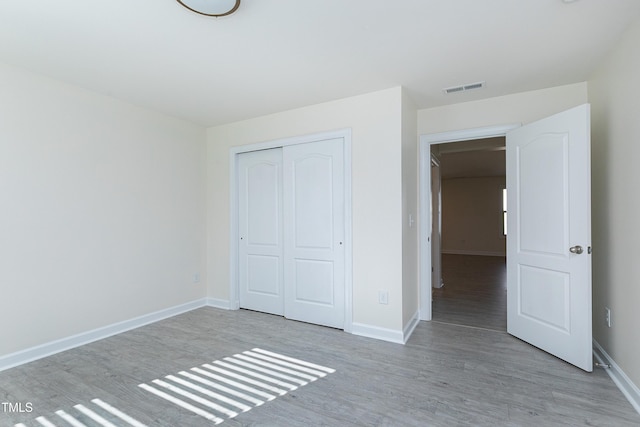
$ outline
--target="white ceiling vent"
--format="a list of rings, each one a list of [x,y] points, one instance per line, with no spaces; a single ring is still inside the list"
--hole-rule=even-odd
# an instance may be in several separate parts
[[[479,82],[462,85],[443,89],[443,91],[447,94],[448,94],[467,91],[477,89],[483,88],[485,84],[484,80],[483,82]]]

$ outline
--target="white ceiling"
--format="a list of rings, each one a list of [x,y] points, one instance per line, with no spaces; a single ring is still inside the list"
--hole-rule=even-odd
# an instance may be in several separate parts
[[[419,108],[423,108],[584,81],[631,22],[640,16],[640,0],[582,0],[569,4],[556,0],[243,0],[238,12],[223,18],[206,18],[184,9],[174,0],[60,0],[50,1],[0,0],[0,61],[207,126],[221,124],[387,88],[404,85]],[[444,96],[442,88],[486,80],[486,89]]]
[[[443,179],[482,177],[494,177],[506,175],[506,167],[505,150],[498,151],[470,151],[450,153],[443,154],[440,159],[441,173],[442,180]]]
[[[439,158],[440,166],[440,172],[442,179],[506,176],[505,137],[497,137],[478,140],[447,143],[432,145],[431,150]]]

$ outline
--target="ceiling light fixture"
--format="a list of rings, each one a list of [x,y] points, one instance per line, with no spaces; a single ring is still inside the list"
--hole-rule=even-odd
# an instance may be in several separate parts
[[[236,11],[240,5],[240,0],[176,0],[184,7],[196,13],[207,16],[218,17],[229,15]]]

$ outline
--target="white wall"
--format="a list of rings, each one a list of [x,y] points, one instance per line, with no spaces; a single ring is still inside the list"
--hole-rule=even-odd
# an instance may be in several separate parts
[[[402,329],[402,209],[401,114],[402,90],[400,87],[303,108],[208,129],[207,161],[208,165],[207,189],[208,203],[208,284],[209,296],[217,300],[228,300],[230,296],[230,261],[229,257],[230,233],[230,188],[229,155],[231,147],[347,128],[352,128],[353,294],[353,323],[397,331]],[[378,290],[389,290],[389,305],[378,304]]]
[[[352,129],[353,293],[354,323],[393,332],[402,331],[417,309],[417,225],[408,227],[408,213],[417,216],[417,145],[415,128],[419,134],[515,122],[528,122],[586,101],[586,84],[580,84],[419,111],[415,118],[415,109],[400,87],[208,129],[207,134],[197,126],[12,68],[0,66],[0,194],[4,206],[0,213],[0,284],[3,296],[0,300],[0,324],[17,326],[3,331],[0,355],[9,353],[207,296],[222,301],[229,299],[229,149],[236,146],[346,128]],[[378,304],[379,290],[389,291],[389,305]],[[195,272],[203,279],[198,285],[191,282]]]
[[[419,308],[419,256],[418,233],[419,226],[418,221],[418,169],[419,163],[417,129],[417,110],[411,99],[403,91],[402,102],[402,207],[402,263],[403,267],[402,276],[403,286],[402,290],[403,306],[403,328],[407,326],[413,318],[417,316]],[[409,223],[410,215],[413,223]]]
[[[442,179],[442,253],[506,256],[506,239],[503,235],[502,191],[505,187],[505,176],[500,177],[479,177]]]
[[[578,83],[570,85],[520,93],[476,101],[462,103],[428,109],[418,110],[418,135],[490,126],[521,123],[522,124],[529,123],[587,102],[587,83]]]
[[[638,195],[640,147],[640,79],[640,20],[625,33],[617,47],[588,82],[589,99],[592,104],[592,139],[593,257],[594,316],[593,327],[594,337],[598,342],[635,384],[640,388],[640,309],[640,229],[638,221],[640,217],[640,199]],[[607,328],[604,323],[604,307],[611,308],[612,328]]]
[[[427,109],[418,110],[418,136],[442,132],[455,131],[494,126],[529,123],[587,102],[587,83],[582,83],[575,84],[532,91],[475,101],[461,103]]]
[[[204,179],[205,130],[197,126],[16,69],[0,65],[0,323],[1,327],[0,356],[200,298],[205,296],[205,224]],[[204,281],[192,285],[192,275],[198,271]]]

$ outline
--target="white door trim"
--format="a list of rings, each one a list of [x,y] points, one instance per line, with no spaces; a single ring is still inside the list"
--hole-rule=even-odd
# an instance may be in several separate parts
[[[353,293],[352,274],[352,205],[351,182],[352,171],[351,158],[351,129],[342,129],[340,130],[317,133],[245,145],[230,148],[229,160],[230,168],[230,258],[229,303],[230,309],[239,309],[238,268],[238,241],[239,235],[238,212],[238,195],[237,158],[238,154],[255,151],[338,138],[344,138],[344,164],[345,234],[344,239],[345,261],[345,318],[344,331],[350,333],[352,329],[353,317],[353,304],[352,297]]]
[[[441,231],[442,227],[441,204],[441,183],[440,160],[433,154],[431,154],[431,183],[430,181],[431,195],[430,201],[431,227],[430,226],[431,234],[431,268],[432,272],[431,277],[432,281],[431,284],[432,288],[440,288],[443,286],[442,277],[442,267],[441,258],[442,250]],[[433,179],[437,177],[437,183],[438,195],[433,194],[434,187],[434,183]],[[434,256],[434,246],[441,256]],[[434,227],[434,223],[438,225],[438,231]],[[437,168],[437,173],[433,174],[434,168]],[[437,215],[437,221],[433,218]],[[437,240],[433,238],[437,235]],[[438,260],[435,264],[434,264],[434,260]],[[434,278],[436,282],[434,286]]]
[[[432,196],[431,191],[431,145],[445,143],[505,136],[508,131],[520,127],[521,123],[476,128],[421,135],[419,149],[420,160],[419,165],[420,188],[419,193],[420,210],[419,214],[420,252],[420,320],[432,320],[431,263],[431,243],[429,237],[431,233],[430,202]]]

